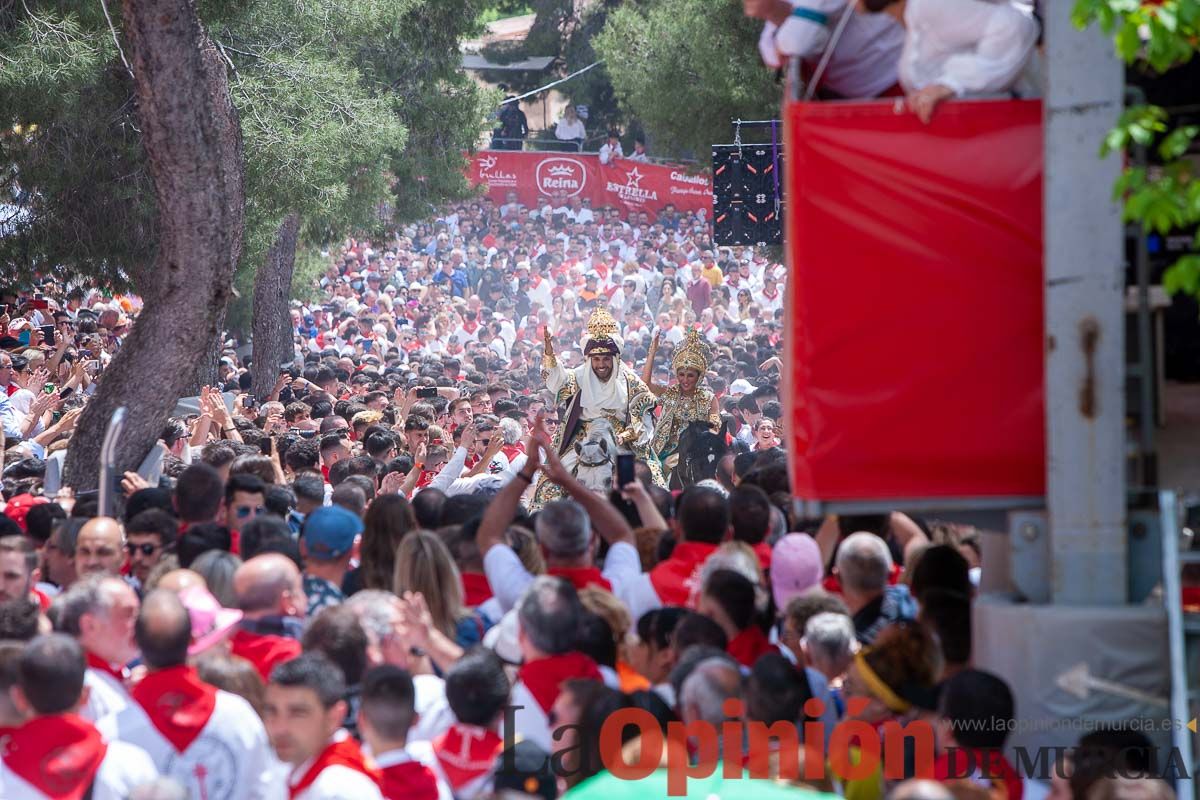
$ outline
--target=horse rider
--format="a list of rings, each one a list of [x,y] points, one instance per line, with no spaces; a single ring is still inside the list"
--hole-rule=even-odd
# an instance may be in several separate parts
[[[589,422],[604,418],[611,426],[619,452],[631,452],[650,467],[655,484],[664,485],[658,461],[649,449],[654,430],[652,411],[658,400],[633,369],[620,360],[622,342],[617,322],[602,305],[589,318],[582,343],[585,363],[571,370],[563,368],[555,356],[550,331],[546,330],[543,363],[543,377],[559,408],[567,407],[562,416],[564,421],[553,444],[567,469],[574,471],[577,459],[574,443],[587,438]],[[559,495],[561,489],[541,476],[535,491],[532,507],[539,508]]]
[[[672,366],[677,382],[669,387],[655,384],[651,379],[654,360],[659,343],[658,333],[653,339],[643,373],[643,379],[652,393],[656,395],[662,408],[650,447],[662,465],[664,473],[673,471],[677,463],[680,435],[692,421],[705,421],[714,432],[721,427],[719,404],[714,392],[703,383],[711,360],[710,350],[694,327],[688,330],[672,360]]]

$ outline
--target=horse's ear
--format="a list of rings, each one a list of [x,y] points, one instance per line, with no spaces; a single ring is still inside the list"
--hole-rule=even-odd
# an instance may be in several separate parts
[[[581,454],[582,450],[582,442],[578,438],[574,444],[574,449],[577,455]]]
[[[602,439],[598,442],[603,452],[607,455],[609,451],[608,439]]]

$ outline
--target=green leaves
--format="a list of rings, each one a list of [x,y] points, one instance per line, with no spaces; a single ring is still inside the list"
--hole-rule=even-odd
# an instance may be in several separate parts
[[[729,140],[732,118],[756,119],[773,118],[778,112],[781,89],[774,83],[772,73],[760,63],[756,44],[761,23],[744,16],[740,3],[712,3],[705,0],[659,0],[641,5],[628,3],[611,12],[603,32],[593,41],[598,55],[604,59],[620,104],[643,123],[649,134],[654,155],[704,156],[713,142]]]
[[[1114,185],[1114,197],[1124,201],[1123,219],[1162,235],[1179,229],[1200,226],[1200,184],[1191,161],[1185,158],[1200,131],[1200,125],[1173,127],[1167,111],[1157,106],[1139,105],[1127,108],[1099,148],[1102,157],[1118,151],[1135,157],[1136,162],[1144,162],[1147,150],[1157,143],[1156,153],[1163,163],[1155,167],[1127,166]],[[1076,0],[1072,13],[1072,22],[1081,29],[1093,23],[1113,38],[1116,53],[1128,63],[1138,62],[1160,73],[1189,61],[1195,55],[1200,37],[1200,0]],[[1186,255],[1164,273],[1163,286],[1169,293],[1186,292],[1200,297],[1200,254]]]

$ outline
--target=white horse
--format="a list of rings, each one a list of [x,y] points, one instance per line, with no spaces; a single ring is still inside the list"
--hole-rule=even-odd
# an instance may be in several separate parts
[[[606,494],[613,484],[613,472],[619,450],[611,422],[603,417],[583,422],[585,427],[581,436],[577,438],[573,446],[574,464],[568,467],[576,479],[590,490],[599,494]]]

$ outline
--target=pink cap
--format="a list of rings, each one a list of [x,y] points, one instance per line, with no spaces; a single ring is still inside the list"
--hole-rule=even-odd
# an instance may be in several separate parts
[[[820,585],[825,573],[819,547],[813,537],[802,533],[788,533],[775,544],[772,553],[770,575],[773,595],[777,608],[782,610],[790,600]]]
[[[192,642],[187,652],[192,656],[200,654],[222,641],[244,616],[241,610],[223,608],[214,596],[203,586],[194,585],[186,588],[179,595],[181,601],[187,610],[190,618],[192,630]]]

